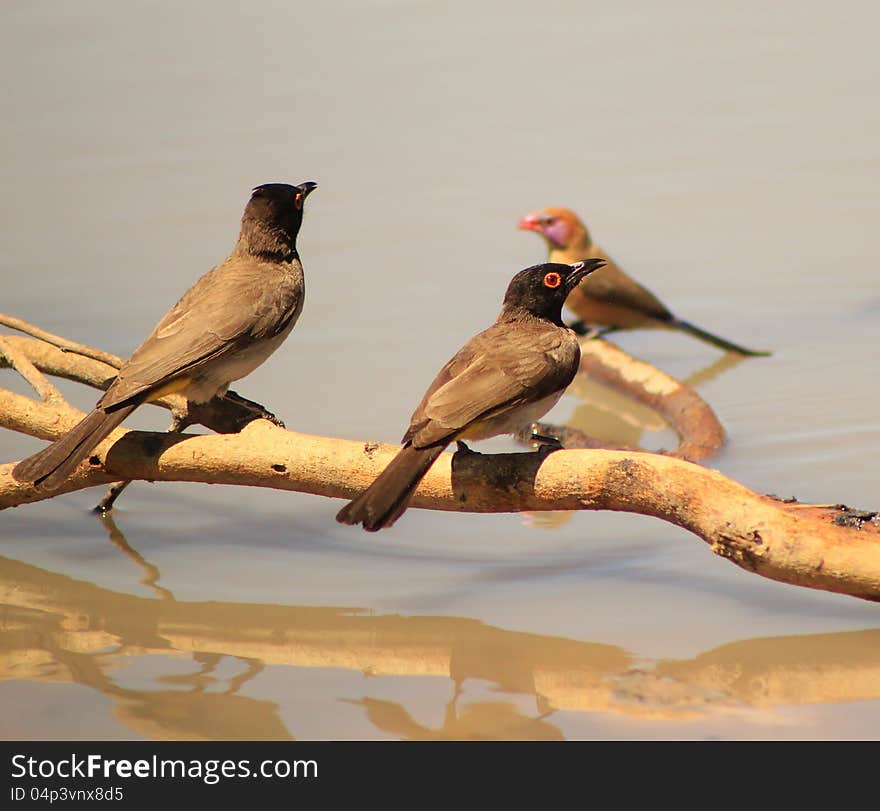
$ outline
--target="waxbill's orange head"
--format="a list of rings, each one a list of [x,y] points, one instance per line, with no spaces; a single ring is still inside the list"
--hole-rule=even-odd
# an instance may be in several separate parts
[[[568,208],[548,207],[525,215],[518,224],[519,230],[530,230],[540,233],[546,241],[550,249],[565,249],[580,245],[586,246],[590,244],[590,238],[586,227],[576,214]]]

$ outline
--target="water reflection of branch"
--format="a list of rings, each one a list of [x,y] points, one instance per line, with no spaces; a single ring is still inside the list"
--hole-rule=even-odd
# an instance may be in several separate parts
[[[174,600],[175,598],[171,591],[163,587],[157,585],[161,575],[158,568],[140,555],[129,543],[123,532],[118,528],[111,512],[103,512],[98,514],[101,522],[108,532],[108,536],[111,543],[122,551],[144,571],[144,577],[138,582],[151,588],[163,599]]]
[[[157,738],[289,738],[274,703],[236,694],[240,687],[270,665],[347,669],[350,673],[447,678],[457,691],[445,708],[441,728],[422,727],[402,705],[366,696],[355,701],[378,728],[404,738],[559,737],[547,714],[557,710],[615,713],[660,719],[700,718],[714,711],[773,705],[875,700],[880,696],[880,630],[744,641],[711,650],[687,661],[661,660],[653,667],[637,667],[629,653],[617,646],[502,630],[468,618],[379,615],[352,609],[159,600],[121,594],[5,558],[0,558],[0,595],[4,632],[0,640],[0,678],[79,683],[112,698],[116,715],[131,731]],[[157,679],[162,690],[125,687],[126,672],[136,673],[138,657],[152,657],[151,669],[171,656],[196,663],[196,672],[178,677],[179,665]],[[219,664],[231,657],[245,664],[245,670],[229,680],[226,691],[212,689]],[[461,703],[468,680],[490,684],[504,698]],[[513,695],[533,696],[538,715],[523,714],[510,700]]]
[[[735,367],[745,360],[747,356],[732,352],[728,352],[723,354],[714,361],[690,374],[683,382],[689,387],[694,388],[712,381],[723,373]]]

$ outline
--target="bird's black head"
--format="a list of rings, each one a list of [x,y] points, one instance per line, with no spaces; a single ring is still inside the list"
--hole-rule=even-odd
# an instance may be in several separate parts
[[[562,308],[569,294],[585,276],[604,265],[604,259],[588,259],[574,264],[545,263],[526,268],[515,275],[509,285],[505,294],[502,316],[515,317],[525,315],[548,320],[562,326]]]
[[[302,221],[305,198],[318,186],[314,182],[308,181],[297,185],[278,183],[268,183],[255,187],[243,215],[239,247],[247,253],[276,261],[286,261],[296,255],[296,240]]]

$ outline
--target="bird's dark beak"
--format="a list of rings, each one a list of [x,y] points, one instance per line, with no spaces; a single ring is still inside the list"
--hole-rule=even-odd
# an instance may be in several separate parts
[[[519,222],[518,227],[521,230],[528,230],[539,231],[541,230],[540,219],[537,212],[531,212],[523,217]]]
[[[594,258],[570,264],[571,272],[567,280],[567,286],[570,290],[577,286],[581,280],[591,273],[605,265],[605,260],[600,258]]]
[[[298,185],[297,188],[301,191],[303,201],[315,188],[316,190],[318,184],[312,181],[307,181]]]

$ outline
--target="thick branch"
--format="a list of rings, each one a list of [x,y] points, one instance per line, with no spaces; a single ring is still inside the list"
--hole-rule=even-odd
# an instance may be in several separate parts
[[[510,512],[552,510],[618,510],[653,516],[689,530],[710,544],[712,551],[746,569],[783,582],[844,593],[870,599],[880,599],[880,526],[875,518],[866,515],[849,527],[836,522],[846,515],[839,509],[790,504],[760,495],[714,471],[689,462],[657,454],[575,450],[551,453],[471,454],[457,457],[445,452],[426,475],[413,500],[413,507],[478,512]],[[396,447],[293,433],[259,419],[233,435],[183,436],[117,430],[62,488],[68,492],[123,479],[205,482],[268,487],[347,499],[366,487],[393,457]],[[0,509],[53,496],[12,479],[10,464],[0,466]],[[33,402],[31,416],[47,427],[56,414],[52,408]],[[0,392],[0,410],[4,415],[21,406],[19,395]]]
[[[681,439],[681,445],[671,454],[692,461],[703,460],[715,454],[725,443],[725,432],[711,408],[693,389],[652,366],[629,355],[614,345],[603,340],[593,340],[582,343],[581,372],[590,379],[616,389],[656,411],[672,426]]]
[[[679,445],[667,454],[692,461],[705,460],[716,454],[724,445],[726,437],[723,427],[710,407],[691,386],[677,380],[653,366],[631,356],[613,344],[601,339],[581,341],[581,360],[578,380],[586,380],[622,394],[628,401],[641,404],[661,417],[679,436]],[[539,434],[556,436],[566,448],[598,448],[636,451],[640,448],[610,443],[600,437],[588,435],[573,427],[542,422],[534,426]],[[528,435],[524,433],[520,439],[528,444]],[[712,368],[721,368],[717,362]]]
[[[571,510],[615,510],[651,515],[690,530],[710,544],[711,550],[746,569],[783,582],[844,593],[868,599],[880,599],[880,528],[875,514],[787,503],[755,493],[716,472],[668,455],[601,450],[572,450],[543,455],[534,453],[454,456],[447,452],[438,459],[414,495],[413,507],[480,512]],[[115,430],[59,491],[47,493],[11,479],[11,464],[0,465],[0,509],[36,501],[58,494],[127,479],[206,482],[268,487],[347,499],[368,486],[394,455],[396,447],[290,433],[264,420],[253,421],[254,412],[223,399],[190,414],[194,421],[226,434],[221,436],[185,436]],[[592,342],[584,361],[590,374],[612,376],[608,369],[617,365],[615,387],[638,389],[673,421],[706,426],[702,434],[691,435],[692,455],[724,438],[708,407],[676,381],[656,376],[654,369],[601,342]],[[63,403],[42,403],[0,389],[0,426],[46,438],[56,438],[74,424],[83,414]],[[7,337],[6,341],[42,371],[104,387],[113,368],[30,339]],[[179,406],[179,398],[168,398],[167,407]]]

